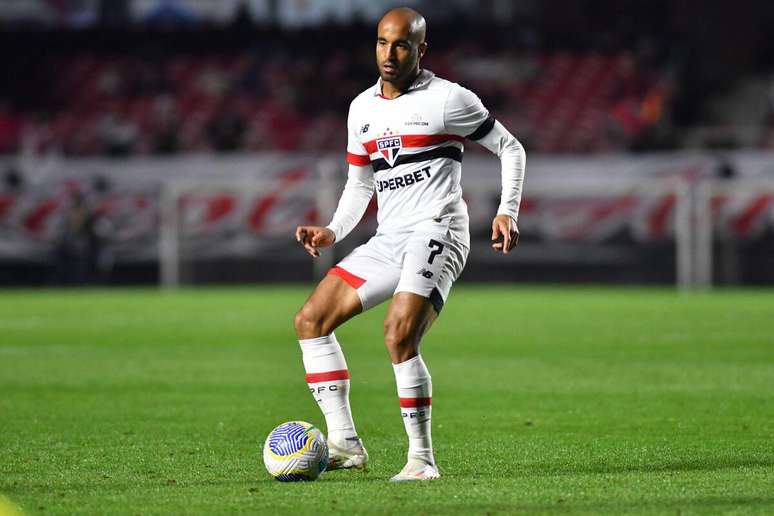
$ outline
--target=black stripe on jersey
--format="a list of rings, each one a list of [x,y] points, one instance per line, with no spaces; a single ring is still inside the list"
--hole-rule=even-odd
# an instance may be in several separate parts
[[[381,158],[372,161],[372,165],[374,172],[390,169],[403,164],[420,162],[440,158],[448,158],[462,163],[463,152],[455,146],[444,146],[417,153],[409,154],[400,154],[391,166],[385,159]]]
[[[484,137],[493,129],[495,123],[495,119],[491,114],[474,132],[470,134],[467,138],[474,141],[479,140]]]

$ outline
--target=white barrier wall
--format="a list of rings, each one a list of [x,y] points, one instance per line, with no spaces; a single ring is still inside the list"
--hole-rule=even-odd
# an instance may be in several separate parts
[[[281,254],[295,245],[291,234],[298,223],[327,223],[346,175],[342,157],[328,155],[262,154],[221,156],[206,155],[169,158],[28,160],[9,158],[0,161],[6,180],[0,194],[0,261],[46,262],[71,231],[70,222],[78,197],[99,222],[93,226],[101,247],[117,263],[157,260],[161,252],[168,265],[164,277],[170,284],[179,280],[171,263],[224,256],[241,257]],[[680,153],[636,155],[549,157],[529,156],[520,223],[525,259],[566,262],[600,259],[616,260],[609,252],[613,244],[631,247],[676,241],[675,265],[680,281],[686,284],[707,283],[713,265],[708,262],[713,239],[742,241],[769,237],[774,230],[774,154],[748,152],[719,155]],[[499,197],[499,162],[488,154],[468,154],[463,164],[464,185],[471,216],[471,234],[482,245]],[[348,245],[365,239],[374,230],[374,205]],[[587,253],[566,253],[567,244],[586,246]],[[9,180],[14,172],[22,181]]]

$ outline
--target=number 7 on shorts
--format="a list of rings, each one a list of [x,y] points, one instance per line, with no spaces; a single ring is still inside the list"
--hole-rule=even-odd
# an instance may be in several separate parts
[[[428,247],[433,250],[431,251],[427,261],[429,265],[432,264],[436,256],[442,253],[444,248],[444,244],[433,239],[429,241]]]

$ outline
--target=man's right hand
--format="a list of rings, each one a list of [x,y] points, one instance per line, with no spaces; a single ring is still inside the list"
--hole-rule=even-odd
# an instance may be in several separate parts
[[[320,257],[320,252],[318,248],[331,246],[335,241],[335,234],[329,229],[325,227],[315,226],[298,226],[296,230],[296,239],[306,250],[312,257]]]

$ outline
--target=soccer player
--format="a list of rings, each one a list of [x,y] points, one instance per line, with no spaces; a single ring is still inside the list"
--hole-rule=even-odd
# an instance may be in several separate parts
[[[421,339],[441,311],[453,283],[462,272],[469,250],[468,215],[460,184],[464,139],[474,140],[500,157],[502,181],[501,202],[492,223],[493,250],[507,254],[518,241],[517,219],[525,165],[525,153],[518,140],[493,118],[474,93],[419,67],[427,48],[425,19],[409,7],[389,10],[377,25],[376,60],[380,77],[375,85],[360,93],[351,104],[348,117],[348,178],[333,219],[328,226],[298,226],[295,236],[311,256],[318,257],[321,249],[342,240],[360,220],[375,190],[378,202],[378,227],[376,235],[343,259],[322,280],[295,317],[295,327],[302,350],[306,381],[326,419],[330,457],[328,469],[365,468],[369,456],[356,432],[349,404],[349,370],[333,330],[354,316],[392,298],[384,324],[384,340],[393,365],[401,412],[409,442],[407,463],[392,481],[427,480],[439,478],[431,440],[431,377],[419,351]]]

